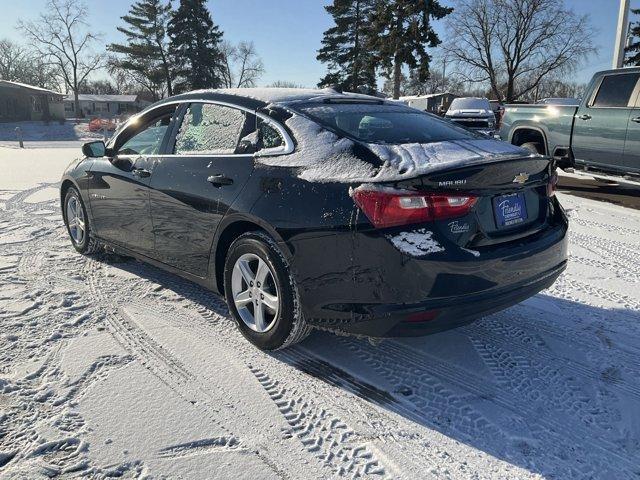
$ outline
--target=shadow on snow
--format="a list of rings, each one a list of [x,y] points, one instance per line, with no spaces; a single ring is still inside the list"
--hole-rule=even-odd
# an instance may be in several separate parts
[[[544,476],[557,477],[636,478],[640,473],[640,351],[637,346],[640,330],[637,312],[623,309],[604,309],[540,294],[530,300],[461,328],[420,338],[388,339],[374,346],[365,339],[338,336],[325,332],[314,332],[304,343],[269,355],[334,387],[350,393],[380,408],[500,459]],[[222,298],[192,283],[148,265],[133,261],[112,264],[116,257],[102,256],[99,260],[152,281],[209,310],[228,318],[229,312]]]

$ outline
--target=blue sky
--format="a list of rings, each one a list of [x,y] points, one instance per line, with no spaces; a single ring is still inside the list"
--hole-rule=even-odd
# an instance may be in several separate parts
[[[331,24],[331,19],[323,7],[331,0],[208,0],[214,20],[225,33],[225,37],[230,41],[253,40],[265,64],[266,72],[259,83],[265,85],[277,80],[288,80],[307,86],[314,86],[325,71],[323,64],[318,63],[315,58],[323,33]],[[595,71],[610,68],[618,10],[618,0],[565,0],[565,4],[579,14],[589,14],[596,30],[592,34],[600,53],[582,66],[574,80],[585,83]],[[125,14],[131,4],[131,0],[87,0],[92,14],[89,21],[96,31],[103,32],[106,42],[121,40],[115,27],[121,23],[119,17]],[[21,38],[15,27],[17,20],[32,18],[44,8],[45,0],[3,0],[3,18],[0,22],[0,38],[10,38],[19,42]],[[447,37],[443,22],[435,25],[442,38]],[[640,0],[632,0],[632,7],[640,7]],[[454,0],[442,0],[446,4],[453,4]]]

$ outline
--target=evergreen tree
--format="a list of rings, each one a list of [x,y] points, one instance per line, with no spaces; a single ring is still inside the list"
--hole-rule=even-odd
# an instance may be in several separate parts
[[[335,25],[324,32],[321,48],[318,52],[317,59],[322,62],[328,64],[328,72],[319,83],[319,87],[334,85],[341,87],[344,91],[374,93],[376,88],[375,63],[371,54],[367,49],[367,41],[369,17],[372,13],[374,0],[334,0],[333,4],[325,7],[326,11],[333,16]]]
[[[176,90],[180,91],[203,88],[219,88],[222,83],[220,72],[223,67],[224,58],[220,46],[223,34],[213,22],[204,0],[180,0],[180,6],[169,21],[168,32],[170,39],[170,55],[175,66]]]
[[[436,46],[441,42],[431,26],[431,19],[440,19],[452,12],[452,8],[441,6],[439,0],[377,0],[374,11],[370,17],[371,21],[370,47],[375,53],[376,60],[393,82],[393,98],[397,99],[400,94],[403,66],[407,65],[416,72],[420,81],[427,81],[429,74],[429,65],[430,57],[425,48]]]
[[[625,54],[632,54],[626,56],[625,61],[625,65],[630,66],[640,65],[640,20],[632,23],[628,36],[632,38],[632,40],[625,49]],[[640,14],[640,9],[631,9],[631,12],[636,15]]]
[[[168,43],[166,33],[167,24],[171,8],[171,3],[163,4],[161,0],[138,0],[131,8],[128,14],[120,18],[127,24],[116,29],[127,36],[127,44],[111,44],[107,49],[123,56],[116,59],[119,68],[133,72],[140,82],[156,96],[158,87],[165,85],[167,93],[170,97],[173,93],[171,73],[171,65],[168,53]]]

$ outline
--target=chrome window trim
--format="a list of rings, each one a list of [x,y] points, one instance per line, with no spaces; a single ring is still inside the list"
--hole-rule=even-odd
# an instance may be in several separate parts
[[[161,158],[178,158],[176,157],[185,158],[192,157],[203,158],[201,157],[210,158],[217,158],[233,156],[234,157],[254,157],[256,154],[141,154],[131,155],[117,155],[116,158],[129,159],[135,159],[144,158],[148,159]]]
[[[178,105],[194,103],[214,104],[237,109],[251,114],[259,118],[268,123],[278,131],[285,141],[283,146],[266,149],[263,149],[253,154],[195,154],[191,153],[187,154],[176,154],[158,155],[156,156],[173,157],[182,156],[209,157],[250,156],[259,157],[276,156],[290,154],[295,150],[295,145],[293,140],[286,130],[281,124],[265,114],[248,108],[222,101],[215,100],[193,99],[191,100],[178,100],[166,102],[151,109],[140,113],[131,117],[127,123],[132,122],[143,115],[142,114],[146,115],[169,105]],[[113,144],[117,144],[117,137],[113,137],[109,143]],[[127,129],[127,125],[124,126],[123,132]]]

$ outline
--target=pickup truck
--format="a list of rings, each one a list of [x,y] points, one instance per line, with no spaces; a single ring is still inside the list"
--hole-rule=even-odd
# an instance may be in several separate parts
[[[462,98],[454,98],[445,115],[445,118],[468,128],[493,137],[495,132],[496,118],[493,110],[488,99],[475,97],[466,97]]]
[[[500,131],[500,139],[528,149],[536,153],[551,156],[562,169],[572,168],[577,172],[581,170],[591,175],[605,179],[609,176],[640,182],[640,67],[598,72],[594,75],[579,105],[547,105],[543,104],[529,105],[506,105]]]

